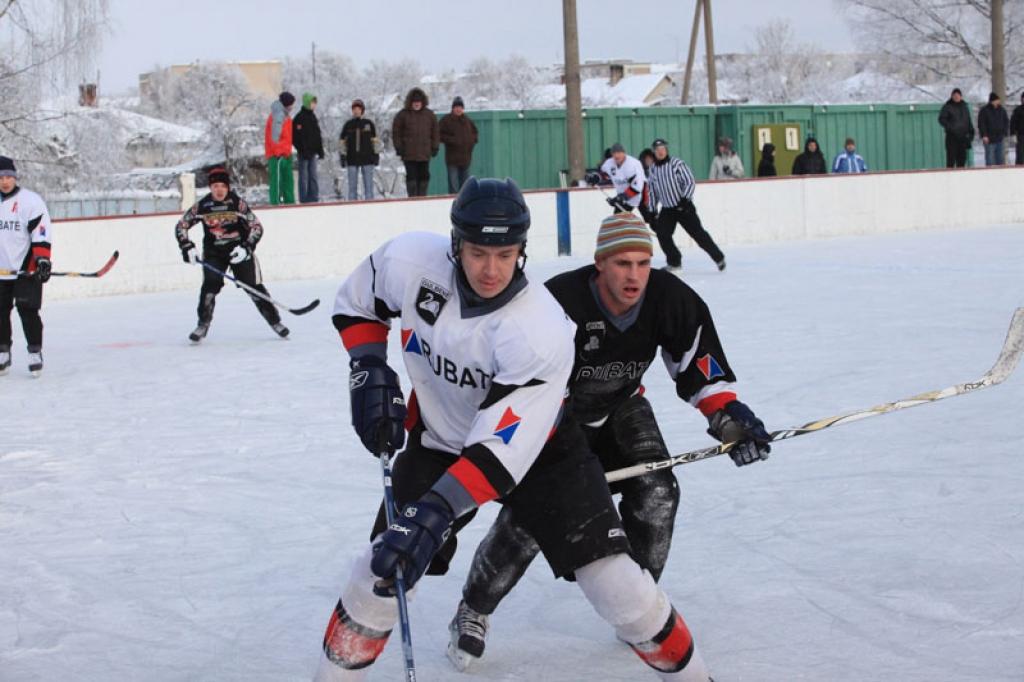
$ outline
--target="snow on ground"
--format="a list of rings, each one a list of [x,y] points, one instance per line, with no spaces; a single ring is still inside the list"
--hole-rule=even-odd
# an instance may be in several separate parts
[[[274,339],[247,299],[225,288],[208,342],[190,348],[195,291],[54,303],[45,307],[47,368],[41,380],[28,379],[18,330],[13,373],[0,379],[0,676],[1,680],[303,680],[315,667],[322,633],[352,557],[362,546],[379,498],[378,468],[348,427],[347,364],[328,319],[336,280],[269,284],[277,297],[298,303],[317,295],[325,304],[306,318],[290,318],[292,341]],[[678,468],[683,494],[678,530],[663,584],[687,619],[718,681],[1021,680],[1024,675],[1024,467],[1020,426],[1024,371],[1003,386],[779,444],[769,462],[740,470],[723,458]],[[741,395],[774,429],[979,377],[995,359],[1014,308],[1024,304],[1024,232],[1017,227],[729,248],[729,271],[720,275],[702,253],[687,249],[687,278],[710,302],[741,384]],[[483,680],[632,680],[653,679],[589,608],[575,586],[554,580],[540,560],[495,615],[487,656],[474,676]],[[458,680],[444,657],[446,631],[474,546],[496,511],[492,505],[466,530],[450,576],[424,581],[411,610],[420,680]],[[703,420],[675,398],[663,371],[655,366],[646,382],[673,452],[708,445]],[[399,680],[401,665],[397,630],[371,680]],[[583,261],[530,264],[535,280]]]

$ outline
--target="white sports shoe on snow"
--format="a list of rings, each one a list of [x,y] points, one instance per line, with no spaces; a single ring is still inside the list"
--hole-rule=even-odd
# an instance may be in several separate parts
[[[28,356],[28,369],[31,374],[36,377],[40,376],[43,366],[43,358],[41,352],[30,352]]]
[[[488,616],[477,612],[470,608],[464,601],[460,601],[457,611],[449,627],[451,636],[446,655],[458,671],[465,672],[476,661],[481,657],[484,651],[488,625]]]
[[[11,355],[9,351],[0,351],[0,375],[3,375],[7,373],[11,365]]]

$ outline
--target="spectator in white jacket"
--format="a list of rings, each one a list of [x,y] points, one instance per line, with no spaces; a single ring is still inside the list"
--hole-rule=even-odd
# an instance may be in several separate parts
[[[731,138],[725,137],[718,139],[717,152],[713,159],[708,177],[713,180],[724,180],[744,178],[745,173],[741,158],[733,150]]]

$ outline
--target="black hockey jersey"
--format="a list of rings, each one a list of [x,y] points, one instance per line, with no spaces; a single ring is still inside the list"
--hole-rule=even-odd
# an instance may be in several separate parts
[[[660,270],[653,270],[639,309],[626,317],[635,317],[625,329],[620,329],[598,302],[592,283],[597,274],[596,266],[590,265],[553,277],[546,285],[576,325],[574,366],[570,381],[573,414],[583,424],[601,424],[618,404],[642,389],[642,379],[660,347],[663,361],[676,386],[678,395],[706,415],[712,414],[736,397],[734,386],[736,379],[727,361],[707,306],[697,293],[674,275]]]
[[[203,244],[204,251],[213,249],[227,251],[242,243],[254,248],[263,235],[263,227],[246,201],[240,198],[234,191],[230,191],[224,201],[217,201],[209,193],[187,210],[176,225],[175,231],[180,247],[189,241],[188,231],[196,222],[202,222],[204,231]]]

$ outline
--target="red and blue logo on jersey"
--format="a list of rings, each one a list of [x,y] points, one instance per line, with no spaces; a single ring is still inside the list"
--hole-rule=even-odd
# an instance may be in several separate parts
[[[511,407],[507,407],[493,433],[502,440],[505,445],[508,445],[522,421],[520,417],[514,413]]]
[[[696,360],[696,365],[700,371],[705,377],[709,381],[721,376],[725,376],[725,373],[716,359],[709,354],[707,354]]]
[[[422,356],[422,349],[417,335],[413,329],[402,329],[401,332],[402,346],[404,351],[420,355]]]

